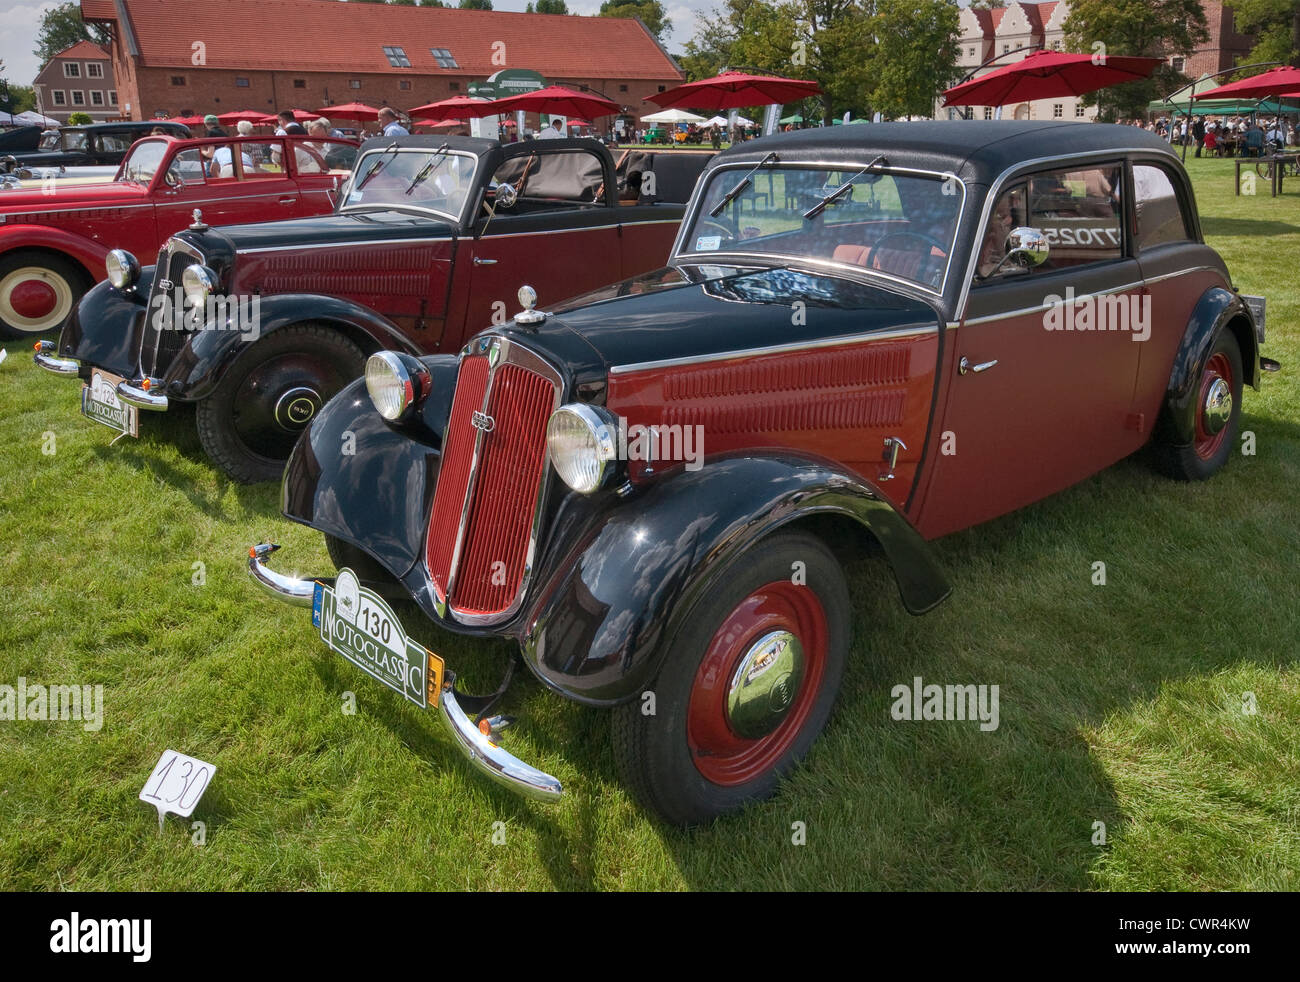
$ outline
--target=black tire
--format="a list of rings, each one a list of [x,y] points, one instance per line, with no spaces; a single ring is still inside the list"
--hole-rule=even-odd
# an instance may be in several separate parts
[[[802,758],[825,726],[840,688],[851,632],[851,606],[841,565],[821,540],[804,532],[777,532],[748,548],[718,579],[720,586],[698,603],[666,646],[667,656],[653,687],[655,713],[647,716],[645,696],[614,709],[613,746],[620,773],[631,794],[643,806],[674,826],[694,826],[773,794],[781,778]],[[769,618],[787,596],[811,610],[815,604],[823,613],[824,644],[820,645],[820,670],[813,671],[816,631],[792,630],[804,643],[802,679],[789,685],[780,673],[785,667],[753,654],[774,649],[755,642],[781,633]],[[715,702],[700,692],[710,679],[731,678],[730,687],[714,686],[720,708],[740,675],[735,670],[746,656],[752,659],[741,690],[753,682],[764,697],[753,704],[781,714],[758,724],[776,728],[744,742],[730,713],[699,713],[693,698],[706,708]],[[702,719],[742,747],[735,755],[709,752],[697,728]],[[796,563],[804,563],[803,585],[792,582]],[[760,681],[766,666],[776,669],[765,691]]]
[[[42,252],[16,251],[0,257],[0,338],[9,339],[35,338],[59,330],[74,307],[92,284],[84,269],[72,260]],[[27,292],[27,299],[21,299],[22,292]],[[33,284],[38,292],[32,297]],[[46,304],[52,304],[46,312]]]
[[[1204,361],[1197,369],[1198,383],[1189,407],[1180,411],[1166,403],[1161,412],[1172,416],[1176,411],[1191,416],[1181,422],[1191,427],[1194,434],[1192,442],[1180,444],[1170,434],[1169,420],[1162,420],[1153,442],[1155,466],[1159,472],[1173,479],[1187,481],[1206,480],[1223,467],[1237,445],[1244,377],[1239,346],[1231,331],[1225,327],[1220,330]],[[1208,433],[1206,403],[1214,378],[1223,378],[1225,370],[1231,377],[1224,380],[1231,395],[1231,406],[1226,424],[1215,434]]]
[[[363,350],[338,330],[321,324],[305,323],[283,328],[258,341],[239,356],[209,397],[196,405],[196,422],[201,444],[217,465],[231,478],[244,484],[279,479],[294,443],[303,429],[333,395],[364,372]]]

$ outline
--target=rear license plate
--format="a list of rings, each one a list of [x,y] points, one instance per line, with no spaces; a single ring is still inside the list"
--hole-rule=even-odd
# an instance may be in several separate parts
[[[97,369],[92,372],[91,381],[83,384],[81,395],[81,412],[88,418],[111,428],[120,433],[138,437],[138,409],[123,402],[116,395],[117,384],[124,380],[120,377]]]
[[[1262,296],[1241,295],[1242,300],[1246,303],[1251,311],[1255,321],[1258,342],[1263,344],[1265,337],[1266,298]]]
[[[326,645],[374,678],[423,708],[436,703],[443,684],[444,661],[407,636],[400,622],[387,603],[374,592],[360,585],[354,572],[345,568],[339,572],[333,587],[317,582],[313,596],[312,621]]]

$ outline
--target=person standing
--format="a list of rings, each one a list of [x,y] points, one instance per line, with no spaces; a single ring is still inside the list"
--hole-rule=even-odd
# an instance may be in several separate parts
[[[552,121],[552,124],[544,128],[538,136],[538,139],[559,139],[564,137],[562,130],[562,121],[559,117]]]
[[[230,134],[220,125],[217,115],[209,114],[204,117],[205,137],[226,137]]]
[[[382,135],[388,137],[409,136],[409,132],[400,122],[397,113],[390,107],[384,106],[379,111],[378,120],[382,129]]]
[[[1205,125],[1201,117],[1198,116],[1193,123],[1192,128],[1192,134],[1196,142],[1196,146],[1195,157],[1201,157],[1205,138]]]

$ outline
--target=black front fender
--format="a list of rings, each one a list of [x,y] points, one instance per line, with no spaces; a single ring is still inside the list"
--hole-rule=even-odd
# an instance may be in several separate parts
[[[171,397],[187,401],[198,401],[207,397],[239,356],[261,338],[291,325],[306,322],[323,322],[337,326],[369,351],[385,348],[414,353],[415,349],[392,322],[369,308],[339,298],[310,294],[279,294],[258,298],[258,316],[253,329],[237,329],[243,325],[214,324],[194,334],[172,363],[164,380],[166,393]]]
[[[137,377],[141,335],[149,328],[147,299],[151,290],[155,266],[143,267],[137,284],[129,291],[119,291],[105,280],[100,281],[85,294],[73,309],[62,330],[58,345],[58,354],[63,357],[74,358],[82,364],[81,377],[88,379],[92,368],[100,368],[128,379]]]
[[[612,493],[590,500],[571,494],[558,514],[526,614],[517,629],[525,660],[544,683],[581,702],[605,706],[632,699],[651,684],[678,628],[697,601],[715,586],[739,554],[779,527],[808,516],[841,516],[865,528],[879,543],[893,569],[904,604],[911,613],[924,613],[947,597],[950,587],[920,536],[873,487],[820,459],[785,454],[762,457],[735,456],[710,459],[701,470],[668,477],[637,498],[623,499]]]
[[[1254,319],[1247,304],[1235,293],[1222,287],[1213,287],[1205,292],[1197,303],[1174,358],[1163,409],[1157,424],[1161,438],[1174,445],[1185,446],[1195,441],[1195,405],[1201,373],[1215,338],[1221,329],[1231,330],[1240,348],[1245,383],[1258,389],[1260,381],[1259,351]]]
[[[350,383],[324,406],[299,438],[287,462],[282,485],[282,510],[286,517],[353,544],[370,554],[396,577],[404,578],[421,559],[441,451],[441,437],[454,392],[458,361],[454,356],[430,356],[420,360],[429,369],[433,387],[417,419],[397,427],[386,422],[374,408],[362,379]]]

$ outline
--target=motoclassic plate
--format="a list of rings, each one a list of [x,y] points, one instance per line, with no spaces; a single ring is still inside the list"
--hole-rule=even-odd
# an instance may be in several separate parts
[[[400,622],[387,603],[375,593],[361,584],[353,570],[341,569],[333,587],[316,582],[313,598],[312,621],[326,645],[374,678],[423,708],[436,703],[443,684],[444,660],[407,636]]]
[[[120,432],[138,438],[138,409],[121,401],[116,394],[116,387],[123,378],[95,368],[88,383],[83,383],[81,395],[81,412],[88,418]]]

